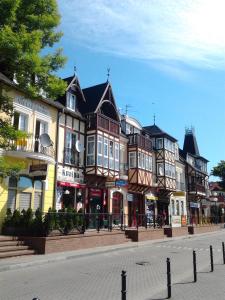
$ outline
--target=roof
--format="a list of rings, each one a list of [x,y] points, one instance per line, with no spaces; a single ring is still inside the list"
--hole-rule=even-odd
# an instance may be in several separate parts
[[[197,142],[196,138],[194,134],[194,133],[189,131],[189,132],[185,134],[183,149],[183,150],[185,153],[189,153],[194,155],[196,156],[200,156],[200,155]]]
[[[82,89],[81,89],[78,77],[74,74],[75,75],[62,79],[67,83],[67,87],[66,91],[68,91],[73,85],[77,85],[76,86],[78,89],[84,102],[86,102],[86,100],[83,93]]]
[[[86,103],[81,103],[80,108],[81,113],[85,114],[88,113],[94,113],[96,110],[98,106],[99,102],[100,102],[109,83],[107,82],[100,84],[86,88],[82,90],[85,98],[86,99]]]
[[[144,126],[143,129],[144,129],[148,132],[154,137],[155,136],[166,136],[174,142],[178,141],[173,137],[164,131],[156,125],[154,124],[155,125],[148,126]]]

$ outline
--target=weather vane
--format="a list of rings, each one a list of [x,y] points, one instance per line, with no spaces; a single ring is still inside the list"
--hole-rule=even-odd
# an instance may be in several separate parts
[[[107,81],[109,81],[110,73],[110,68],[107,68]]]

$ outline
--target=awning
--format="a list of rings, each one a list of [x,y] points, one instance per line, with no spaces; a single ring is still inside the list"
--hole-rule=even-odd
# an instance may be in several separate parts
[[[77,188],[84,188],[87,186],[84,184],[78,183],[74,183],[66,182],[58,181],[58,186],[63,186]]]

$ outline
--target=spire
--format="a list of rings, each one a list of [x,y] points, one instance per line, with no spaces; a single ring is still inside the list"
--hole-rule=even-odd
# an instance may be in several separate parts
[[[74,65],[74,76],[76,76],[76,74],[77,70],[76,65]]]
[[[155,126],[156,117],[154,113],[153,118],[153,122]]]
[[[110,68],[111,67],[107,68],[107,82],[109,82],[110,72]]]

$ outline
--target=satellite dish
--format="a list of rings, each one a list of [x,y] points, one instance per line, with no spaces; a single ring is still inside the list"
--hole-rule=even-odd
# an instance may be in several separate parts
[[[76,143],[75,147],[76,147],[77,152],[81,152],[84,151],[84,147],[82,143],[81,144],[80,140],[77,140]]]
[[[49,146],[53,145],[53,143],[50,138],[48,134],[46,133],[44,133],[40,136],[39,141],[40,139],[40,144],[44,147],[51,147]]]

